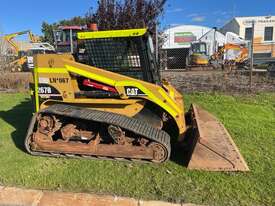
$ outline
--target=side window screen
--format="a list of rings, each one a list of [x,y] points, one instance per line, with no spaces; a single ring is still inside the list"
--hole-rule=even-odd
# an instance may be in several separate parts
[[[88,62],[89,65],[125,75],[140,79],[143,79],[143,72],[141,66],[141,61],[139,53],[137,44],[134,38],[110,38],[106,39],[90,39],[84,41]]]

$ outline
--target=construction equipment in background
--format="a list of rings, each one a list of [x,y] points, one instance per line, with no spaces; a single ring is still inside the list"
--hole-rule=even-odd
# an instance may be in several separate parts
[[[14,42],[14,38],[16,38],[16,37],[21,35],[28,34],[29,41],[32,43],[36,43],[39,42],[39,37],[38,37],[34,35],[33,34],[30,30],[25,30],[27,31],[18,32],[6,35],[3,37],[12,47],[13,48],[15,53],[18,55],[18,54],[20,50],[20,45],[19,47],[18,43]]]
[[[35,36],[30,30],[25,30],[27,31],[18,32],[10,34],[3,36],[3,39],[7,41],[11,47],[12,49],[11,53],[13,57],[9,63],[5,66],[13,72],[28,71],[32,68],[33,68],[33,57],[31,57],[35,54],[42,53],[54,53],[55,51],[54,47],[52,46],[48,43],[41,43],[39,37]],[[15,38],[22,35],[24,35],[26,34],[28,35],[29,43],[23,48],[20,47],[19,42],[14,41]]]
[[[230,68],[229,70],[240,68],[246,68],[247,64],[248,64],[249,50],[246,45],[227,44],[223,46],[225,47],[220,48],[218,52],[214,54],[211,58],[211,64],[214,64],[218,62],[218,64],[223,65],[223,67],[227,67],[226,66]]]
[[[76,61],[78,53],[73,56],[69,54],[47,54],[35,56],[35,68],[33,72],[33,79],[31,91],[35,107],[35,113],[31,120],[25,141],[26,150],[33,155],[57,157],[68,157],[98,159],[105,159],[162,163],[170,158],[171,150],[180,143],[184,147],[178,154],[182,162],[191,169],[218,171],[245,171],[249,170],[238,149],[226,129],[215,117],[193,103],[188,113],[185,114],[183,97],[170,83],[161,79],[157,62],[155,58],[152,40],[146,29],[134,29],[132,30],[100,31],[94,32],[81,32],[77,34],[79,40],[78,49],[85,52],[80,54],[86,56],[81,59],[81,63]]]
[[[191,69],[193,67],[204,67],[209,65],[209,56],[207,52],[207,46],[205,42],[197,41],[198,42],[193,42],[191,43],[191,47],[189,51],[189,55],[187,57],[186,64],[187,68]]]
[[[227,31],[226,35],[226,39],[225,43],[223,47],[219,48],[219,50],[211,56],[211,63],[214,64],[219,64],[223,66],[224,67],[228,67],[230,71],[234,69],[241,68],[246,68],[248,61],[249,55],[248,42],[242,39],[237,35],[233,33]]]
[[[77,48],[77,32],[83,31],[88,28],[85,26],[79,26],[73,25],[75,26],[59,26],[58,29],[54,30],[53,29],[54,39],[55,48],[58,53],[75,53]]]
[[[25,56],[26,54],[27,69],[28,71],[33,69],[34,67],[33,56],[39,54],[49,54],[56,53],[55,48],[50,44],[46,42],[38,42],[36,43],[32,43],[30,48],[27,50]]]
[[[22,68],[24,64],[25,64],[27,60],[26,56],[22,54],[22,51],[19,44],[13,40],[18,36],[28,34],[29,41],[32,42],[37,42],[38,40],[38,38],[34,36],[30,30],[25,30],[27,31],[23,31],[10,34],[3,36],[3,39],[10,45],[12,49],[9,53],[13,54],[14,58],[8,63],[7,67],[12,69],[12,71],[22,71]]]

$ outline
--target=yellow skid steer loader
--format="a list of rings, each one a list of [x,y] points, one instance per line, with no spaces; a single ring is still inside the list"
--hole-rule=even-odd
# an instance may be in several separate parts
[[[192,105],[188,113],[184,113],[184,104],[182,95],[170,84],[166,80],[161,80],[157,63],[154,57],[154,52],[152,41],[146,29],[87,32],[78,32],[78,54],[45,54],[36,56],[31,91],[35,107],[35,112],[29,126],[25,141],[26,150],[33,155],[60,157],[70,157],[100,159],[105,159],[162,163],[170,159],[171,147],[179,142],[189,142],[185,146],[188,152],[182,154],[182,158],[187,158],[187,165],[190,169],[234,171],[247,171],[248,167],[228,133],[221,123],[210,114],[196,105]]]

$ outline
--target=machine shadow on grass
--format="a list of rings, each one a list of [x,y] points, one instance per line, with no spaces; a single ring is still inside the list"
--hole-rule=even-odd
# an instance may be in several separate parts
[[[7,111],[0,111],[0,117],[10,125],[16,129],[12,132],[11,136],[14,143],[17,148],[25,152],[26,152],[24,144],[24,142],[29,123],[31,119],[32,115],[32,110],[33,106],[31,100],[26,98],[25,100],[24,100],[19,104]]]
[[[197,141],[197,137],[194,137],[195,131],[191,128],[187,130],[186,135],[182,141],[178,141],[176,140],[171,142],[171,155],[170,160],[178,164],[187,168],[190,161]]]
[[[14,143],[17,148],[24,152],[26,152],[26,150],[24,144],[25,138],[29,124],[30,123],[33,111],[33,106],[31,100],[26,98],[26,99],[19,104],[7,111],[0,111],[0,117],[10,125],[16,129],[12,132],[11,136]],[[170,160],[180,165],[187,167],[188,164],[191,156],[190,149],[187,150],[186,144],[190,145],[190,142],[187,143],[186,141],[179,144],[175,141],[176,142],[172,142],[172,151],[171,155]],[[187,137],[186,140],[188,139]]]

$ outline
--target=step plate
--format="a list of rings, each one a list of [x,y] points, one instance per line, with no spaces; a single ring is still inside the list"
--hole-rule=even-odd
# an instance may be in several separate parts
[[[196,133],[194,138],[196,138],[197,142],[194,147],[192,155],[188,165],[189,170],[190,169],[204,170],[211,171],[250,171],[244,159],[240,153],[232,138],[224,126],[213,115],[199,107],[193,104],[191,107],[191,110],[193,118],[193,125],[195,133]]]

